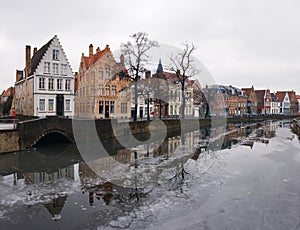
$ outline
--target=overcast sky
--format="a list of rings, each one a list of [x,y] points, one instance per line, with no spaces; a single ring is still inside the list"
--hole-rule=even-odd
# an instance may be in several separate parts
[[[130,34],[140,31],[148,32],[150,38],[154,39],[161,43],[180,47],[183,41],[193,42],[197,47],[195,55],[209,71],[218,84],[229,84],[239,87],[249,87],[253,84],[256,89],[269,87],[271,91],[280,90],[296,90],[300,95],[300,1],[228,0],[224,1],[204,0],[185,1],[163,0],[158,1],[124,0],[87,0],[83,1],[65,0],[42,1],[38,0],[16,1],[2,1],[0,11],[0,91],[15,83],[15,69],[23,69],[25,65],[25,45],[39,48],[47,42],[56,34],[64,49],[74,72],[78,70],[81,53],[88,54],[88,47],[90,43],[103,49],[108,43],[113,51],[119,49],[120,43],[128,41]]]

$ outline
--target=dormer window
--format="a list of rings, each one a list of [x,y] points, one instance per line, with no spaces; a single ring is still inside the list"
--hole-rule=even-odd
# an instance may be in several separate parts
[[[53,60],[59,60],[59,50],[55,49],[53,49]]]

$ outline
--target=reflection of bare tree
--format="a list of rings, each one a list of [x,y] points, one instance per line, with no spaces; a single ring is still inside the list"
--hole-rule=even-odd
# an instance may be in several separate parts
[[[191,174],[187,172],[184,167],[184,161],[182,157],[182,162],[178,169],[176,173],[173,177],[168,180],[173,181],[172,188],[175,189],[182,188],[180,187],[184,184],[186,175],[187,175]]]

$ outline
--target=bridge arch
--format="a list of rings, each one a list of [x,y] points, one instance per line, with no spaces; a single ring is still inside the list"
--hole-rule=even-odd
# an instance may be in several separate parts
[[[68,133],[63,130],[59,129],[50,129],[43,132],[43,133],[36,138],[35,139],[32,143],[30,147],[32,147],[39,143],[39,142],[45,138],[49,135],[53,134],[57,134],[61,136],[66,139],[67,142],[69,142],[73,143],[74,141],[73,137],[71,137]]]

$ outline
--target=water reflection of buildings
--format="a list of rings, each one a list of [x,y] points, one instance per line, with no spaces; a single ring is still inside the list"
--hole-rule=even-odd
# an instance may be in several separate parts
[[[125,149],[117,150],[117,154],[113,156],[110,156],[98,159],[88,163],[79,162],[79,175],[83,192],[87,192],[89,195],[89,201],[90,205],[94,204],[95,200],[102,200],[106,205],[110,204],[112,199],[122,200],[123,201],[138,200],[145,195],[142,191],[142,189],[125,187],[114,184],[106,181],[102,181],[97,172],[103,172],[114,168],[119,163],[124,163],[129,165],[136,160],[141,160],[147,158],[154,158],[162,156],[168,157],[172,157],[172,155],[179,145],[184,144],[185,147],[192,148],[194,143],[194,133],[186,133],[182,137],[178,136],[167,138],[162,142],[156,142],[140,145],[132,150]]]
[[[42,183],[51,181],[55,181],[61,179],[74,179],[74,165],[72,165],[62,169],[58,169],[57,171],[51,172],[27,172],[23,174],[23,176],[25,184],[31,184]]]
[[[88,193],[89,203],[91,206],[95,204],[95,200],[102,201],[106,205],[116,205],[120,204],[122,209],[126,207],[122,204],[125,202],[139,201],[141,199],[145,197],[145,195],[141,189],[136,189],[128,187],[123,187],[107,181],[102,181],[100,177],[87,165],[89,164],[83,163],[79,163],[79,175],[81,183],[82,191],[84,193]]]
[[[88,164],[82,162],[80,163],[79,164],[79,177],[81,182],[83,193],[88,191],[89,197],[89,201],[90,205],[94,205],[94,201],[95,197],[98,200],[102,199],[105,204],[108,205],[113,195],[112,193],[113,191],[112,186],[113,188],[113,184],[108,182],[96,183],[96,181],[100,180],[99,176],[95,173],[95,171],[91,169],[88,165]]]
[[[194,141],[194,134],[195,133],[191,132],[190,133],[186,133],[181,135],[182,136],[176,136],[165,138],[163,142],[154,142],[150,144],[145,144],[137,146],[136,150],[138,155],[138,159],[146,158],[147,157],[151,157],[155,158],[160,156],[171,157],[172,155],[176,150],[178,146],[182,145],[186,146],[184,147],[190,149],[193,147]]]
[[[74,164],[65,168],[50,172],[27,172],[23,174],[24,182],[26,185],[35,184],[48,183],[46,182],[61,180],[65,179],[69,179],[74,180],[75,176]],[[64,195],[56,194],[52,200],[51,202],[44,204],[44,205],[51,215],[53,220],[59,220],[61,217],[61,212],[67,199],[67,195]]]
[[[260,142],[265,144],[269,144],[269,139],[275,137],[275,134],[278,127],[278,122],[268,122],[263,124],[227,124],[227,126],[220,126],[213,129],[206,129],[200,130],[200,136],[198,146],[207,146],[206,148],[213,150],[223,149],[230,148],[234,145],[239,143],[239,144],[251,147],[252,148],[255,142]]]
[[[74,165],[70,165],[65,168],[59,169],[53,169],[52,171],[44,172],[33,172],[19,171],[2,177],[2,180],[11,183],[10,186],[24,188],[22,187],[28,186],[29,189],[26,195],[30,197],[32,196],[33,202],[39,202],[39,197],[35,197],[35,196],[31,191],[31,185],[35,184],[39,184],[46,183],[53,181],[68,179],[74,180],[75,174]],[[53,190],[51,187],[51,191],[46,190],[46,187],[44,187],[45,191],[40,191],[42,192],[42,196],[46,196],[53,197],[52,201],[48,203],[44,204],[44,205],[51,215],[53,220],[57,220],[61,218],[60,212],[61,212],[65,203],[67,199],[67,195],[65,193],[64,195],[58,194],[53,194]],[[34,187],[34,190],[38,188]]]

